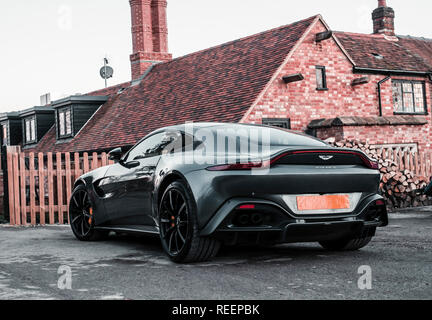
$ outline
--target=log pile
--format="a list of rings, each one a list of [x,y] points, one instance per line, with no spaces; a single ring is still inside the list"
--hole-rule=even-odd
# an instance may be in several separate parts
[[[426,206],[432,205],[432,198],[421,194],[421,189],[427,186],[430,180],[428,177],[419,176],[410,170],[400,170],[398,165],[391,160],[383,159],[380,152],[366,143],[355,141],[349,141],[345,140],[341,141],[336,141],[332,138],[325,141],[336,147],[344,148],[348,148],[360,150],[367,154],[369,157],[378,161],[381,174],[380,192],[386,201],[388,209],[390,212],[396,209],[413,207]]]

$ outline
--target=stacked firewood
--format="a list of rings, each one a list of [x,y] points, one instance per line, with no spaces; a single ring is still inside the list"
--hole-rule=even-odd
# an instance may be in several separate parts
[[[400,170],[398,165],[391,160],[383,159],[380,152],[368,144],[357,141],[349,141],[345,140],[341,141],[336,141],[332,137],[326,141],[335,147],[346,148],[350,148],[360,150],[367,154],[369,157],[378,161],[381,174],[380,193],[385,198],[387,205],[389,211],[394,211],[395,209],[413,207],[425,206],[432,205],[432,198],[422,194],[421,190],[426,187],[430,179],[426,177],[419,176],[410,170]]]

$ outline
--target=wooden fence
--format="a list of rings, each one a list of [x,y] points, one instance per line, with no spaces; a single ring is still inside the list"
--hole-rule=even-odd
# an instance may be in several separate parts
[[[8,147],[7,158],[10,225],[64,224],[68,222],[68,207],[74,181],[81,175],[97,168],[111,164],[106,153],[99,154],[95,153],[90,154],[86,153],[55,153],[39,154],[21,152],[18,147]]]
[[[400,148],[394,149],[390,149],[382,148],[377,150],[377,155],[383,159],[387,159],[389,163],[394,162],[399,170],[408,170],[412,171],[416,175],[422,177],[430,178],[432,175],[432,153],[428,152],[423,152],[423,153],[407,151]]]

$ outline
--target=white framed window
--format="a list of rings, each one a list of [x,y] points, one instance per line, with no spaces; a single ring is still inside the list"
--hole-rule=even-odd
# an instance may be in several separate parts
[[[398,114],[426,114],[427,112],[425,89],[425,83],[421,81],[392,80],[392,85],[393,95],[394,109],[394,113]]]
[[[63,108],[65,109],[60,109],[58,112],[58,134],[59,138],[71,137],[73,133],[72,130],[72,113],[71,108]]]
[[[29,117],[24,120],[25,124],[25,140],[26,144],[34,143],[37,141],[36,132],[36,118],[34,117]]]

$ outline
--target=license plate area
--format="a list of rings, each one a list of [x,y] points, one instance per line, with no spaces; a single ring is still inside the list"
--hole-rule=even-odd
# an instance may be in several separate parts
[[[330,210],[341,210],[350,208],[350,196],[346,194],[344,195],[317,195],[297,196],[296,200],[297,204],[297,209],[300,211]]]
[[[325,195],[314,194],[280,195],[292,213],[299,216],[325,215],[346,214],[352,214],[362,198],[362,193],[351,193],[347,194],[323,194]],[[321,208],[319,209],[312,209],[314,208]]]

